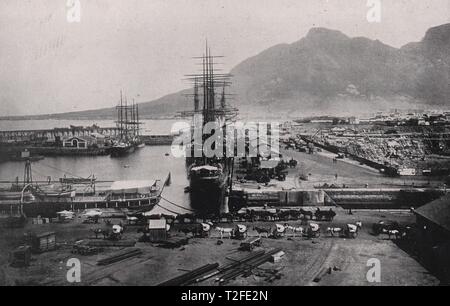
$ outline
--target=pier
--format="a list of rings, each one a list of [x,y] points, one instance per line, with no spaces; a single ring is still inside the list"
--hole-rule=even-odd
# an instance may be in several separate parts
[[[294,207],[310,207],[333,206],[339,206],[346,209],[407,209],[419,207],[446,194],[446,190],[437,188],[389,188],[388,187],[375,189],[357,188],[336,188],[305,190],[281,190],[269,189],[265,190],[237,189],[233,190],[231,196],[233,209],[238,209],[244,207],[262,207],[266,206],[279,208]]]
[[[120,130],[116,127],[110,127],[102,128],[94,125],[90,127],[78,127],[60,128],[36,130],[22,130],[0,131],[0,143],[15,143],[35,141],[55,142],[64,138],[69,137],[79,137],[88,136],[95,132],[104,136],[115,137],[119,135]]]

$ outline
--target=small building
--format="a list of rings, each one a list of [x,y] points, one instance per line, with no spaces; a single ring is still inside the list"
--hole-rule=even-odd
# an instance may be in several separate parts
[[[148,222],[149,222],[148,229],[148,241],[153,242],[167,241],[167,224],[165,219],[149,219]]]
[[[21,246],[13,250],[10,254],[10,262],[11,266],[16,267],[26,267],[30,265],[31,257],[31,250],[30,246]]]
[[[450,193],[442,197],[416,209],[414,212],[416,216],[417,231],[416,242],[419,248],[421,258],[427,266],[438,275],[438,277],[446,283],[450,283]]]
[[[78,137],[70,137],[63,140],[63,147],[67,148],[86,149],[87,149],[88,145],[88,141],[85,139]]]
[[[106,144],[106,137],[100,133],[94,132],[89,135],[90,139],[90,144],[99,147],[104,147]]]
[[[356,117],[350,117],[348,118],[349,124],[355,125],[358,124],[360,124],[360,119]]]
[[[55,232],[44,232],[46,233],[36,234],[32,234],[28,236],[29,241],[27,242],[30,244],[32,252],[36,253],[40,253],[48,251],[53,250],[56,248],[56,236]]]

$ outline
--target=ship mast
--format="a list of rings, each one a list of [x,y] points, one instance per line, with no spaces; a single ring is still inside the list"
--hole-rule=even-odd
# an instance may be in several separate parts
[[[127,97],[125,97],[125,110],[124,108],[125,114],[125,119],[124,123],[125,127],[125,138],[127,142],[129,137],[128,124],[128,108]]]
[[[198,112],[200,107],[199,103],[198,88],[198,78],[195,78],[194,81],[194,111],[197,112]]]
[[[230,86],[231,82],[229,81],[232,75],[228,74],[217,73],[216,65],[219,64],[214,60],[217,58],[222,58],[223,56],[213,56],[207,42],[202,56],[193,58],[201,60],[201,73],[186,75],[193,84],[194,93],[186,96],[193,96],[194,100],[194,107],[193,111],[187,111],[181,112],[182,116],[189,117],[193,116],[193,126],[196,127],[199,122],[196,118],[200,114],[202,118],[201,126],[203,129],[208,122],[215,122],[221,126],[225,125],[227,120],[235,117],[237,113],[237,109],[227,107],[225,101],[225,87]],[[223,86],[220,101],[220,105],[216,105],[216,94],[215,89],[217,82]],[[203,141],[204,141],[211,135],[203,135]],[[202,94],[200,94],[199,87],[202,87]],[[202,161],[206,161],[203,157]]]
[[[136,109],[136,119],[137,129],[136,133],[139,138],[140,134],[140,126],[139,117],[138,104],[135,105]]]
[[[122,89],[120,92],[120,104],[118,112],[118,119],[120,127],[120,139],[122,142],[123,136],[123,106]]]
[[[119,129],[120,141],[130,141],[130,138],[134,140],[139,137],[140,131],[139,113],[138,106],[134,98],[131,104],[128,104],[128,100],[126,96],[124,97],[122,90],[120,92],[120,101],[117,107],[116,106],[118,119],[116,124]]]

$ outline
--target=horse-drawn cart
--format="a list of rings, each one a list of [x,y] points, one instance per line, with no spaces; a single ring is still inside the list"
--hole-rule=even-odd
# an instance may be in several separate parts
[[[255,247],[259,247],[262,245],[261,238],[258,237],[258,238],[249,239],[245,241],[240,244],[239,250],[246,251],[252,251]]]
[[[316,238],[320,237],[320,226],[318,224],[314,223],[310,223],[307,229],[307,231],[306,233],[308,238]]]

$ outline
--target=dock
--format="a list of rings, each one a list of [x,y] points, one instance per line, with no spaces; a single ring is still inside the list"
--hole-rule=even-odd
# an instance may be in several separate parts
[[[161,145],[171,145],[173,142],[175,136],[171,135],[141,135],[141,138],[145,144],[146,145],[152,146]]]

